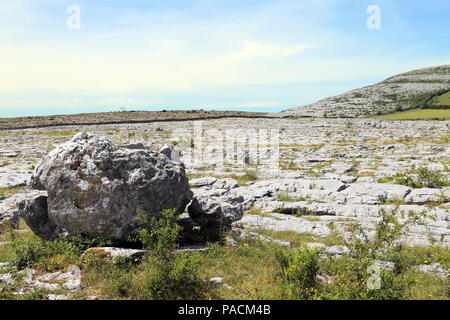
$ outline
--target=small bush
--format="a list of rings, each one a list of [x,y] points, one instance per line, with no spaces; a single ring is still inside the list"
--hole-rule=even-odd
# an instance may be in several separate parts
[[[139,277],[142,288],[139,299],[161,299],[165,300],[182,299],[199,299],[203,297],[208,285],[198,277],[198,269],[204,258],[197,252],[182,252],[184,253],[172,254],[168,260],[163,260],[155,255],[149,255],[143,265],[144,271]]]
[[[380,212],[381,220],[376,224],[375,234],[371,238],[359,225],[353,230],[354,238],[352,242],[346,242],[346,246],[350,249],[350,253],[340,258],[331,258],[326,269],[326,273],[335,275],[334,283],[328,287],[323,296],[329,299],[391,299],[406,299],[411,297],[411,289],[414,284],[414,279],[411,275],[410,268],[404,253],[404,248],[398,245],[398,241],[410,225],[422,223],[423,214],[411,214],[405,222],[400,223],[397,218],[398,207],[388,211],[383,208]],[[395,262],[392,270],[381,269],[375,264],[375,260]],[[377,281],[377,286],[371,286],[373,278]]]
[[[246,170],[244,175],[242,176],[241,177],[242,180],[250,181],[254,181],[258,180],[258,175],[256,171],[252,170]]]
[[[162,211],[159,217],[155,217],[140,213],[139,217],[143,227],[139,233],[139,237],[144,247],[148,250],[148,254],[144,260],[142,267],[143,271],[138,277],[142,286],[141,291],[140,298],[149,299],[194,299],[202,297],[206,288],[205,283],[199,278],[198,271],[199,267],[203,260],[201,255],[197,252],[191,252],[175,253],[172,251],[176,248],[181,228],[177,223],[177,218],[176,209]]]
[[[69,264],[76,262],[78,262],[80,255],[88,248],[99,245],[101,246],[110,245],[111,241],[105,241],[96,239],[92,239],[80,234],[66,237],[62,236],[52,241],[47,241],[40,238],[36,237],[20,242],[13,241],[13,245],[14,257],[12,261],[12,264],[19,269],[22,269],[38,265],[43,269],[47,271],[51,271],[63,268]]]
[[[51,241],[46,241],[36,238],[32,238],[19,243],[13,243],[13,247],[15,255],[14,259],[12,261],[12,265],[19,269],[22,269],[40,264],[46,271],[51,267],[55,267],[57,268],[63,265],[63,261],[72,261],[77,260],[80,253],[80,250],[72,243],[59,240]],[[45,261],[55,256],[60,254],[59,261],[53,260],[53,263],[48,266]]]
[[[403,173],[397,173],[393,178],[393,183],[398,184],[405,185],[414,188],[437,188],[439,189],[445,187],[450,186],[450,182],[440,170],[436,169],[430,169],[426,167],[421,167],[412,170],[411,174]]]
[[[393,178],[390,176],[385,176],[383,177],[378,179],[377,182],[378,183],[382,184],[385,183],[389,183],[393,181]]]
[[[281,268],[280,277],[283,285],[287,290],[289,294],[295,298],[306,299],[312,298],[316,293],[317,286],[316,277],[319,269],[318,260],[318,255],[316,251],[305,248],[301,248],[296,250],[286,251],[281,250],[277,251],[275,257]]]
[[[440,170],[435,169],[435,170],[424,167],[420,167],[416,170],[417,178],[417,187],[421,188],[425,187],[426,188],[440,188],[445,187],[450,185],[449,181],[445,177]]]
[[[177,224],[178,217],[175,209],[170,209],[166,210],[163,210],[158,217],[149,215],[144,212],[138,212],[138,218],[143,227],[139,232],[138,236],[143,245],[144,248],[149,250],[153,254],[163,257],[176,248],[180,232],[182,227]]]

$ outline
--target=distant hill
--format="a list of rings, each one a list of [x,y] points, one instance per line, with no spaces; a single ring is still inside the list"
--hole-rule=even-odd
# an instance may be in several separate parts
[[[310,105],[289,109],[281,112],[277,115],[284,116],[327,117],[362,117],[385,114],[400,111],[417,108],[432,107],[444,107],[447,105],[436,103],[442,95],[450,90],[450,65],[441,65],[443,66],[430,67],[412,71],[394,76],[376,84],[350,91],[343,94],[323,99]],[[447,98],[448,94],[442,97]]]

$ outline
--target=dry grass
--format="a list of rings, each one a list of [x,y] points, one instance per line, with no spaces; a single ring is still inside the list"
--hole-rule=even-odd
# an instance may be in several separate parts
[[[116,123],[139,122],[145,122],[169,120],[196,119],[204,119],[226,117],[264,117],[269,115],[266,113],[235,111],[225,111],[185,110],[178,110],[176,111],[129,111],[79,114],[67,115],[42,116],[30,117],[6,118],[0,118],[0,129],[4,129],[20,127],[29,127],[48,126],[65,124],[69,125],[80,124]]]

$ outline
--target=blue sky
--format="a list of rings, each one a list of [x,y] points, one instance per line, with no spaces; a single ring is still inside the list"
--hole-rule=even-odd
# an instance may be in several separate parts
[[[292,0],[194,0],[124,1],[0,0],[0,117],[65,113],[116,111],[123,107],[129,110],[189,109],[197,108],[261,111],[275,111],[307,104],[323,98],[377,82],[395,74],[423,67],[450,63],[450,1],[312,0],[308,1]],[[379,6],[381,15],[381,29],[369,29],[366,24],[370,15],[366,10],[369,5]],[[80,29],[69,29],[67,8],[74,5],[80,9]]]

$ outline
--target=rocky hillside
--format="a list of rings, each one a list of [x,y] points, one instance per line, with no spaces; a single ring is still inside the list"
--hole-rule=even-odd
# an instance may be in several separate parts
[[[340,95],[323,99],[315,103],[309,105],[286,110],[279,113],[282,116],[336,117],[362,117],[382,114],[419,107],[421,99],[426,96],[444,92],[450,89],[450,65],[439,66],[421,69],[412,71],[391,77],[379,83],[369,86],[353,90]]]

